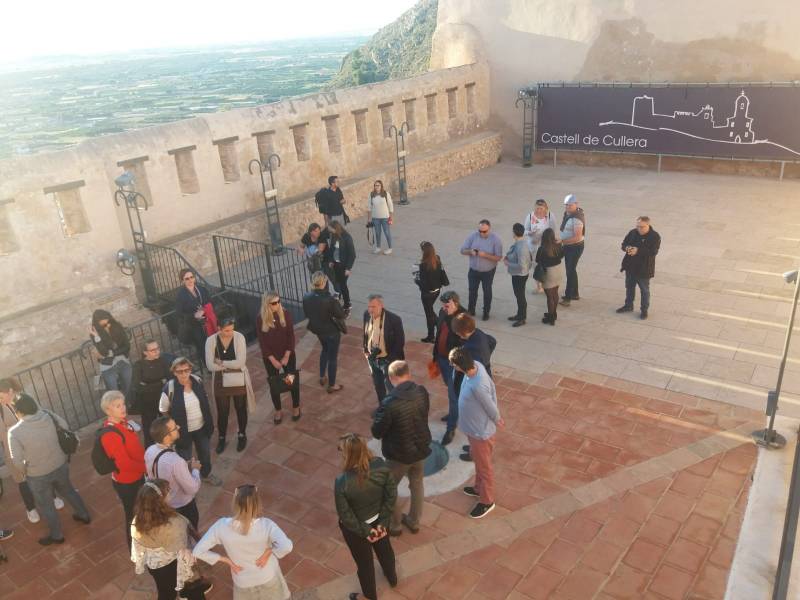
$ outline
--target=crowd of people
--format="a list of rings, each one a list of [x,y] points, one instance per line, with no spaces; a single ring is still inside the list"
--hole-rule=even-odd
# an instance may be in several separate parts
[[[227,564],[233,579],[234,599],[285,600],[290,595],[278,561],[292,551],[292,541],[264,512],[256,485],[246,484],[235,488],[230,516],[218,520],[201,536],[197,496],[203,484],[218,486],[223,482],[213,473],[212,436],[217,431],[216,455],[225,453],[231,404],[237,421],[236,452],[246,450],[248,417],[256,407],[256,396],[246,362],[247,344],[232,315],[216,313],[211,296],[190,269],[182,270],[175,306],[180,341],[196,349],[199,363],[163,353],[156,339],[145,340],[140,359],[130,362],[131,345],[124,327],[107,311],[95,310],[89,334],[106,391],[99,402],[105,417],[95,436],[91,459],[98,473],[108,475],[121,504],[128,548],[137,573],[149,573],[155,582],[158,600],[203,599],[213,584],[199,573],[198,562]],[[440,445],[448,446],[460,429],[469,441],[458,453],[461,460],[475,463],[475,478],[462,492],[476,500],[468,516],[480,520],[495,508],[493,456],[497,431],[503,428],[490,362],[498,341],[477,326],[478,291],[482,291],[482,321],[490,320],[495,276],[499,262],[507,267],[517,305],[511,326],[525,326],[528,314],[527,280],[534,279],[534,293],[544,292],[547,309],[541,322],[555,326],[558,308],[580,299],[577,268],[586,236],[586,217],[574,195],[567,195],[560,225],[541,198],[523,222],[512,225],[513,241],[507,252],[488,220],[482,220],[459,249],[468,260],[466,308],[454,290],[433,243],[424,240],[414,278],[420,293],[431,351],[427,377],[443,380],[449,403]],[[342,471],[333,484],[340,530],[355,562],[361,589],[349,597],[377,600],[373,553],[391,587],[399,582],[390,538],[420,531],[424,500],[424,462],[431,452],[430,397],[405,360],[405,335],[402,318],[387,308],[382,294],[370,294],[361,324],[361,347],[378,403],[372,415],[371,435],[381,441],[382,458],[372,455],[363,436],[351,432],[339,438]],[[69,427],[63,418],[41,407],[14,379],[0,380],[0,442],[31,523],[44,519],[49,532],[38,541],[44,546],[65,542],[58,511],[69,503],[74,520],[89,525],[92,517],[69,476]],[[302,300],[308,330],[320,340],[319,383],[330,395],[344,389],[337,379],[338,354],[352,304],[347,283],[356,259],[355,245],[345,226],[349,220],[337,176],[316,195],[324,225],[310,224],[298,247],[311,273],[311,289]],[[276,291],[265,294],[255,324],[276,426],[284,422],[282,395],[291,395],[293,422],[302,418],[293,318]],[[650,303],[649,282],[653,276],[661,239],[643,215],[622,242],[626,295],[619,313],[633,311],[636,287],[641,293],[641,319],[647,318]],[[367,201],[375,253],[392,253],[393,204],[381,181],[376,181]],[[398,498],[397,485],[406,477],[411,495],[407,512]],[[9,530],[0,530],[0,541],[14,534]],[[209,372],[208,387],[199,374]]]

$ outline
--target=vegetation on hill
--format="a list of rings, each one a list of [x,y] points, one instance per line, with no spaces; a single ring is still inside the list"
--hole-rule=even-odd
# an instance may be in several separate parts
[[[433,32],[436,27],[438,0],[420,0],[416,5],[404,13],[395,21],[379,30],[367,43],[346,55],[339,73],[331,79],[327,87],[332,88],[348,87],[390,79],[406,77],[426,72],[429,66]]]

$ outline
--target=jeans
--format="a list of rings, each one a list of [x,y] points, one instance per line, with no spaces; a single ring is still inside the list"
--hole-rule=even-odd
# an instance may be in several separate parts
[[[54,491],[72,506],[75,515],[84,519],[89,519],[89,513],[83,501],[71,483],[69,476],[68,464],[64,462],[62,466],[43,476],[28,476],[26,480],[33,495],[39,513],[48,525],[50,537],[54,539],[64,539],[61,524],[54,505]]]
[[[374,227],[375,237],[375,246],[380,249],[381,241],[381,232],[385,233],[388,248],[392,248],[392,243],[390,230],[390,226],[388,222],[388,218],[372,218],[372,222]]]
[[[300,407],[300,399],[299,376],[295,380],[290,391],[293,409]],[[270,393],[273,406],[276,411],[282,410],[281,394],[276,392],[270,385]],[[282,371],[285,373],[296,373],[296,356],[294,351],[292,351],[286,366]],[[268,378],[276,377],[281,374],[272,364],[267,358],[264,358],[264,363]]]
[[[121,483],[112,480],[112,485],[122,503],[126,522],[125,529],[129,552],[131,547],[131,534],[130,530],[132,521],[134,516],[134,508],[136,497],[145,480],[142,477],[140,480],[130,483]]]
[[[452,431],[456,429],[458,418],[458,398],[455,393],[454,380],[454,370],[447,359],[438,355],[436,359],[440,370],[443,381],[447,387],[448,395],[448,408],[447,431]]]
[[[577,267],[578,262],[584,250],[584,242],[563,246],[565,270],[566,270],[566,286],[564,292],[565,299],[575,299],[579,298]]]
[[[427,338],[434,338],[435,333],[436,315],[434,308],[434,305],[440,294],[440,290],[434,290],[436,291],[421,292],[421,300],[426,318],[427,330]]]
[[[492,460],[493,449],[495,444],[495,435],[485,440],[468,436],[470,447],[470,454],[475,465],[475,489],[478,493],[480,502],[484,504],[493,504],[495,500],[494,487],[494,474]]]
[[[202,479],[208,477],[212,470],[210,450],[210,438],[202,428],[191,432],[182,433],[182,437],[185,436],[189,439],[189,443],[175,447],[177,454],[187,461],[192,458],[192,444],[194,446],[198,460],[201,464],[200,474]]]
[[[380,359],[374,360],[370,358],[368,362],[373,383],[377,396],[379,405],[387,394],[387,390],[391,391],[394,387],[391,383],[388,377],[388,370],[389,362],[385,359]]]
[[[238,433],[242,435],[246,435],[246,429],[248,420],[247,395],[235,396],[225,396],[218,394],[215,397],[218,418],[217,423],[218,436],[225,439],[227,431],[231,401],[233,401],[238,423]]]
[[[175,600],[177,593],[175,589],[177,582],[177,559],[162,567],[154,569],[146,568],[155,581],[157,591],[157,596],[156,600]],[[185,596],[190,600],[205,600],[205,593],[199,590],[187,591]]]
[[[479,284],[482,288],[483,294],[483,312],[487,314],[490,312],[492,299],[492,285],[496,268],[489,271],[478,271],[473,269],[469,269],[468,274],[468,308],[469,312],[474,314],[476,309]]]
[[[19,492],[21,496],[27,512],[36,509],[35,500],[29,485],[28,485],[27,481],[23,481],[18,484]]]
[[[408,479],[410,492],[410,509],[408,515],[408,523],[413,526],[418,526],[422,515],[424,499],[424,488],[423,484],[424,470],[424,459],[411,464],[406,464],[390,460],[386,460],[396,482],[399,483],[405,475]],[[402,507],[399,497],[395,503],[390,529],[395,531],[401,529]]]
[[[633,308],[635,299],[636,287],[638,285],[641,292],[641,310],[646,312],[649,308],[650,302],[650,291],[649,287],[650,283],[650,278],[638,278],[628,271],[625,271],[625,281],[626,291],[625,306]]]
[[[336,334],[327,336],[318,336],[322,348],[321,349],[319,364],[319,374],[320,378],[325,377],[327,369],[328,385],[332,386],[336,384],[337,364],[339,347],[341,338],[341,334],[337,332]]]
[[[373,551],[377,557],[386,578],[392,583],[396,583],[397,577],[394,551],[391,546],[390,539],[388,535],[373,543],[346,528],[340,523],[340,527],[345,541],[357,566],[357,573],[363,596],[371,600],[377,600],[377,595],[373,557]]]
[[[107,390],[116,390],[121,391],[128,399],[132,376],[132,365],[127,359],[119,361],[108,369],[101,371],[101,377]]]
[[[341,294],[345,309],[351,306],[349,289],[347,283],[348,277],[345,273],[346,270],[343,264],[339,263],[334,263],[333,270],[332,268],[334,289]]]
[[[527,301],[525,295],[525,289],[528,277],[525,275],[521,275],[517,276],[512,276],[512,286],[517,304],[517,310],[516,315],[519,320],[525,320],[527,316]]]

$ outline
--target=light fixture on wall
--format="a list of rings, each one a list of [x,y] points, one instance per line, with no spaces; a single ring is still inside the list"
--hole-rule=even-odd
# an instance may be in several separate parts
[[[117,258],[116,263],[121,272],[125,275],[131,276],[135,273],[136,267],[136,256],[123,247],[117,251],[116,258]]]

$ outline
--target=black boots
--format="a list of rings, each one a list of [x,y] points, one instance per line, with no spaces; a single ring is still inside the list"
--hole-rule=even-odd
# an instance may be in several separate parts
[[[542,323],[551,325],[555,325],[555,322],[557,318],[557,314],[551,313],[544,313],[544,315],[542,319]]]

